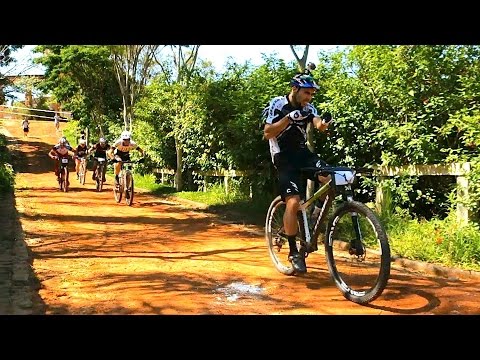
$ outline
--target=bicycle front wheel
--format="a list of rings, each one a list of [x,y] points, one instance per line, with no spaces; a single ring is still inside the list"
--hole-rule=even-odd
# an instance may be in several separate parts
[[[285,211],[286,205],[279,195],[272,202],[267,212],[265,228],[265,238],[271,259],[276,269],[281,273],[287,275],[294,275],[294,270],[288,258],[290,251],[287,237],[284,231],[283,218]],[[296,241],[298,249],[304,254],[304,248],[302,248],[301,243],[303,243],[304,235],[303,222],[301,212],[299,212],[297,217],[298,219],[298,229]]]
[[[68,192],[69,188],[69,171],[67,167],[64,167],[63,172],[62,178],[63,186],[63,190],[64,192]]]
[[[374,300],[381,295],[387,284],[390,274],[390,249],[386,233],[380,221],[374,212],[364,204],[356,201],[348,201],[339,206],[332,216],[327,226],[327,231],[325,241],[325,250],[328,267],[335,283],[345,298],[355,303],[366,304]]]
[[[101,166],[99,165],[96,170],[96,188],[98,192],[101,192],[103,188],[103,166]]]
[[[114,184],[113,188],[115,201],[118,203],[121,201],[123,193],[123,186],[121,177],[122,175],[120,174],[119,180],[119,184],[118,186]]]
[[[79,180],[81,185],[83,185],[85,184],[86,170],[86,165],[83,161],[80,167]]]
[[[132,173],[128,172],[127,172],[125,176],[125,199],[127,206],[131,206],[133,202],[134,192],[134,182]]]

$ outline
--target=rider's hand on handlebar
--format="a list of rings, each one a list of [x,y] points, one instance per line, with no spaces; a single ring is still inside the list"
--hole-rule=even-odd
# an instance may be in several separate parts
[[[293,121],[300,121],[306,118],[306,117],[311,114],[304,111],[296,110],[295,110],[286,115]]]
[[[328,124],[332,121],[332,116],[330,112],[325,112],[321,117],[323,121],[323,123]]]

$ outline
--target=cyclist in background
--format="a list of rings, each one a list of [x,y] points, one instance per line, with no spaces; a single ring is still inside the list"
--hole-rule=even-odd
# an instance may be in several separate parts
[[[81,139],[75,151],[75,158],[74,156],[75,162],[75,168],[76,172],[77,180],[79,179],[79,172],[81,161],[81,160],[87,156],[88,150],[85,139]]]
[[[60,137],[58,144],[54,145],[51,149],[48,154],[50,158],[54,159],[54,170],[57,180],[59,180],[59,159],[62,157],[67,157],[68,155],[75,156],[75,150],[69,145],[64,137]]]
[[[121,166],[122,162],[130,160],[130,151],[135,149],[139,151],[144,158],[144,152],[131,138],[131,133],[128,131],[123,131],[121,134],[120,139],[114,142],[114,143],[107,153],[110,159],[118,161],[114,164],[115,186],[118,186],[119,182],[119,174],[121,170]]]
[[[296,239],[298,227],[297,218],[301,198],[304,194],[306,185],[301,182],[301,168],[326,166],[325,162],[307,148],[307,124],[312,122],[314,127],[320,131],[324,131],[328,128],[331,115],[319,116],[316,109],[310,102],[319,88],[309,72],[295,75],[290,81],[291,89],[289,94],[275,97],[264,110],[264,136],[269,142],[272,161],[278,172],[280,194],[286,205],[283,221],[285,234],[288,240],[290,250],[289,257],[296,274],[302,274],[307,272],[305,258],[299,252],[296,246]],[[323,183],[328,181],[329,177],[319,177],[319,181]],[[308,176],[313,181],[313,173]]]
[[[107,159],[107,152],[111,147],[108,143],[104,137],[100,138],[98,143],[95,144],[90,147],[89,152],[91,153],[93,152],[94,159],[93,160],[93,169],[92,180],[96,181],[96,170],[98,165],[98,161],[97,158],[102,158]],[[106,170],[106,166],[104,166],[103,172],[103,177],[102,181],[105,182],[106,180],[105,176]]]

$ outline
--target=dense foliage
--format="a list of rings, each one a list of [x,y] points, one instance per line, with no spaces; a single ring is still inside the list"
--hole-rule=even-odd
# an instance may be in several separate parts
[[[335,117],[329,133],[314,133],[315,152],[331,164],[364,165],[394,165],[469,162],[473,165],[470,175],[471,194],[468,205],[473,214],[477,213],[480,195],[479,183],[478,146],[480,139],[479,103],[480,97],[479,46],[415,45],[384,45],[380,46],[350,46],[330,52],[319,53],[314,74],[322,88],[312,103],[321,111],[329,110]],[[172,80],[167,63],[154,79],[146,85],[134,110],[137,121],[134,138],[147,150],[149,159],[144,168],[145,173],[156,167],[176,168],[180,156],[187,189],[196,189],[201,180],[195,172],[218,169],[248,170],[253,174],[243,179],[256,193],[271,196],[275,191],[276,177],[272,167],[267,142],[263,139],[262,110],[272,97],[289,93],[288,81],[297,70],[295,62],[287,63],[272,56],[265,58],[262,65],[230,63],[220,75],[201,62],[191,74],[188,84]],[[107,48],[100,46],[41,46],[38,51],[49,51],[40,61],[47,69],[44,87],[53,91],[56,97],[76,113],[85,125],[105,131],[118,131],[121,125],[121,102]],[[455,204],[455,180],[453,176],[393,177],[384,184],[392,191],[394,206],[408,210],[410,214],[421,218],[444,217]],[[361,191],[365,201],[373,200],[375,182],[364,181]]]

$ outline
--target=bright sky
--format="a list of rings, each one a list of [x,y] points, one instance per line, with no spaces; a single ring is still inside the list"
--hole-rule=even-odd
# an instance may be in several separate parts
[[[242,64],[249,59],[254,65],[260,65],[263,63],[262,58],[262,54],[269,55],[275,53],[281,58],[287,62],[294,61],[295,59],[289,45],[202,45],[200,47],[198,56],[203,59],[212,61],[217,71],[221,72],[229,57],[232,57],[235,62]],[[335,50],[339,45],[310,45],[307,62],[316,62],[317,54],[320,50]],[[304,52],[297,54],[302,57],[303,53]]]
[[[213,64],[218,72],[222,72],[225,65],[230,57],[237,63],[242,64],[249,60],[255,65],[262,65],[262,54],[270,55],[274,53],[287,62],[294,61],[294,56],[289,45],[201,45],[199,50],[198,57],[205,60],[210,60]],[[17,59],[17,63],[7,68],[2,68],[2,73],[7,75],[26,74],[43,74],[44,70],[42,66],[31,64],[34,57],[32,50],[36,45],[27,45],[22,49],[15,51],[12,55]],[[337,45],[310,45],[307,62],[316,62],[318,51],[323,50],[332,51],[343,46]],[[301,52],[299,56],[304,55]]]

